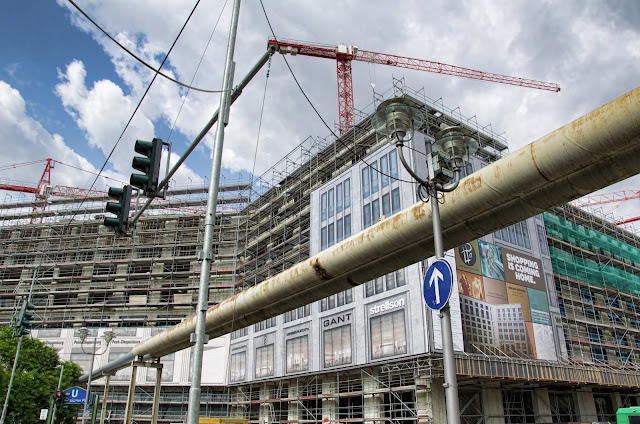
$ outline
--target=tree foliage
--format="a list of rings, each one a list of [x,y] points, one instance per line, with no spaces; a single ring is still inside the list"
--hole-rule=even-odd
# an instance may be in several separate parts
[[[24,335],[10,396],[5,424],[31,424],[39,422],[40,410],[49,407],[49,403],[57,388],[62,363],[56,350],[39,340]],[[13,335],[13,329],[8,327],[0,327],[0,402],[4,403],[15,357],[17,345],[17,340]],[[64,365],[62,385],[63,390],[73,386],[82,373],[81,367],[68,360]],[[78,410],[78,406],[59,408],[56,414],[56,423],[73,423]]]

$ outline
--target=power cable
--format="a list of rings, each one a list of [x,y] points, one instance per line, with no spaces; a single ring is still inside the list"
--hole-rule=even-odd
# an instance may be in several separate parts
[[[316,114],[325,126],[337,140],[341,144],[358,158],[358,154],[348,145],[344,142],[335,133],[326,122],[320,114],[303,89],[284,55],[282,56],[296,84],[307,101]],[[414,181],[400,179],[402,178],[397,178],[382,172],[376,168],[373,167],[363,158],[358,159],[378,173],[396,181],[414,184],[418,184]],[[260,0],[263,12],[271,32],[274,40],[278,43],[278,40],[271,24],[262,0]]]
[[[156,75],[160,75],[165,78],[183,87],[193,90],[206,93],[221,93],[223,90],[213,90],[203,89],[189,85],[183,83],[161,72],[162,64],[156,69],[128,49],[108,33],[72,0],[68,0],[74,7],[105,35],[127,53],[146,67],[153,71]],[[188,21],[191,16],[191,14],[187,20]]]
[[[225,1],[215,24],[200,59],[190,83],[191,85],[194,82],[209,46],[213,36],[228,2],[228,0]],[[188,88],[175,119],[168,136],[167,143],[170,139],[177,124],[178,119],[185,104],[188,96],[190,92],[190,88]]]
[[[74,213],[65,227],[69,226],[77,214],[77,212],[82,206],[88,197],[88,193],[94,186],[110,159],[133,119],[154,82],[158,75],[156,72],[153,77],[144,93],[116,142],[106,159],[96,177],[89,188],[87,193],[80,203],[77,210]],[[200,0],[197,1],[186,20],[160,65],[160,70],[167,60],[174,47],[200,2]],[[71,2],[74,0],[68,0]]]

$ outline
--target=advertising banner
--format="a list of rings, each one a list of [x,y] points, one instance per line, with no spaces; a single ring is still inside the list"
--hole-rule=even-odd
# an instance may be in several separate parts
[[[510,249],[480,240],[460,245],[455,251],[456,277],[460,302],[463,337],[466,352],[524,357],[536,359],[556,359],[556,351],[541,260]]]

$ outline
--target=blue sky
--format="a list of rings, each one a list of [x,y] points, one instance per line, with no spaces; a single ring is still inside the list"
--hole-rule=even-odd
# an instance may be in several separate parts
[[[341,7],[331,7],[325,2],[270,0],[264,3],[277,36],[329,44],[352,44],[367,50],[432,60],[492,72],[558,83],[563,88],[559,94],[359,63],[353,63],[355,107],[363,110],[373,99],[371,83],[379,93],[392,88],[392,76],[404,78],[408,86],[425,91],[433,100],[442,97],[445,105],[490,126],[498,133],[504,132],[512,151],[635,87],[640,79],[640,35],[636,23],[640,21],[639,2],[570,1],[560,2],[492,1],[364,1],[336,2]],[[20,163],[49,157],[94,172],[101,167],[153,75],[100,33],[65,0],[39,2],[8,2],[2,6],[0,25],[0,142],[3,148],[0,165]],[[135,139],[162,138],[173,142],[173,153],[181,154],[218,106],[218,95],[190,92],[158,77],[104,172],[117,180],[128,180]],[[159,2],[150,0],[77,0],[78,4],[110,33],[155,66],[159,65],[196,1]],[[264,105],[264,122],[259,134],[257,173],[263,172],[308,136],[324,138],[330,134],[297,89],[280,55],[273,58]],[[202,0],[165,66],[173,77],[189,84],[202,57],[193,85],[210,89],[220,89],[231,2]],[[233,107],[222,159],[227,175],[252,170],[266,76],[264,69]],[[287,58],[304,89],[330,127],[337,122],[337,104],[335,62],[298,56]],[[236,82],[241,78],[265,50],[270,32],[259,3],[247,0],[242,3],[236,54]],[[177,183],[200,182],[209,175],[213,130],[176,177]],[[61,165],[52,172],[52,183],[87,188],[94,175]],[[37,183],[42,165],[0,171],[0,178]],[[616,209],[620,217],[640,213],[637,203]],[[637,178],[610,189],[638,189]],[[114,182],[100,179],[96,188],[103,189]],[[218,16],[221,20],[202,56]]]

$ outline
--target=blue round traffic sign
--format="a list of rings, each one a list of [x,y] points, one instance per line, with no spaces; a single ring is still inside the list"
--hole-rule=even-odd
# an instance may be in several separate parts
[[[430,309],[439,310],[447,303],[451,294],[453,279],[453,273],[450,264],[444,259],[438,259],[429,267],[425,276],[423,286],[423,293],[426,304]]]

